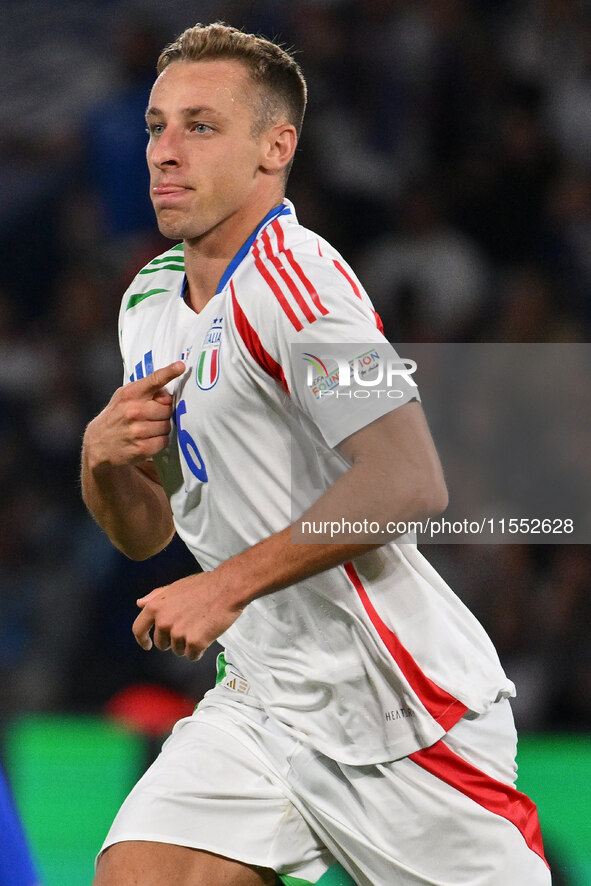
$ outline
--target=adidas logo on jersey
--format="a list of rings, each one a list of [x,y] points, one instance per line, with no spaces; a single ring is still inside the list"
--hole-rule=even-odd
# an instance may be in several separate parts
[[[135,367],[134,371],[130,376],[130,381],[132,382],[141,379],[150,374],[154,371],[153,357],[151,349],[143,355],[143,361],[138,362]]]
[[[250,694],[250,683],[235,671],[231,670],[229,665],[228,667],[226,675],[221,681],[221,684],[233,691],[242,694]]]

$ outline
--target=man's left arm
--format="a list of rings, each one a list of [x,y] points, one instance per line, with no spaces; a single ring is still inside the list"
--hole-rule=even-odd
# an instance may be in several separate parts
[[[366,523],[381,527],[365,536],[333,535],[322,541],[294,543],[292,538],[299,526],[290,526],[226,561],[210,572],[189,576],[152,592],[137,602],[142,610],[134,623],[133,630],[139,644],[146,650],[152,647],[150,632],[153,628],[154,645],[161,650],[171,648],[175,654],[197,659],[229,627],[252,600],[294,584],[341,564],[382,545],[394,536],[386,531],[387,524],[407,524],[441,513],[447,505],[447,492],[440,463],[420,403],[413,401],[393,410],[350,436],[338,448],[350,464],[349,468],[297,522],[313,521],[315,525]]]

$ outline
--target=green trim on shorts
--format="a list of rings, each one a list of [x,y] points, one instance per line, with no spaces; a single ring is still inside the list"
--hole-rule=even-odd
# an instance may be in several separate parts
[[[307,880],[287,875],[278,876],[284,886],[355,886],[355,883],[348,873],[337,863],[336,863],[314,884]]]
[[[216,675],[215,684],[216,686],[226,677],[227,663],[225,658],[225,654],[226,653],[222,652],[218,654],[216,661],[216,669],[217,667]],[[199,703],[197,703],[194,710],[194,714],[196,712],[199,706]]]
[[[225,652],[222,652],[217,655],[216,664],[217,670],[216,675],[215,686],[219,683],[224,679],[226,675],[227,663],[225,656]]]
[[[296,877],[288,875],[278,875],[283,886],[355,886],[355,883],[346,871],[336,862],[316,883]],[[226,676],[228,664],[225,657],[225,652],[220,652],[217,657],[216,664],[217,670],[215,682],[217,686]]]
[[[309,881],[287,875],[283,876],[279,875],[279,879],[284,886],[316,886]]]

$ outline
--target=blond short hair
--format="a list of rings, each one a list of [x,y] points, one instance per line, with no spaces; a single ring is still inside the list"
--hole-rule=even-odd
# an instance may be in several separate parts
[[[198,24],[185,30],[177,39],[166,47],[158,58],[157,67],[158,74],[162,73],[169,64],[179,61],[193,61],[221,59],[235,60],[243,64],[248,72],[251,80],[259,89],[254,105],[256,134],[260,134],[284,116],[288,122],[294,126],[299,137],[301,131],[307,98],[307,88],[303,73],[291,54],[276,44],[262,37],[252,35],[218,22],[207,25]]]

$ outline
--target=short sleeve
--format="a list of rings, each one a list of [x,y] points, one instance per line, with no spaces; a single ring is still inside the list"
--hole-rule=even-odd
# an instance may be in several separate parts
[[[301,253],[284,248],[278,257],[259,254],[252,273],[258,273],[259,296],[246,309],[266,360],[266,369],[280,378],[295,407],[306,415],[319,430],[327,445],[332,448],[348,436],[396,408],[414,399],[420,399],[413,375],[415,364],[396,351],[383,335],[381,325],[368,297],[353,272],[329,246],[323,242],[316,255],[310,253],[310,246]],[[239,302],[241,289],[239,281],[236,288]]]

